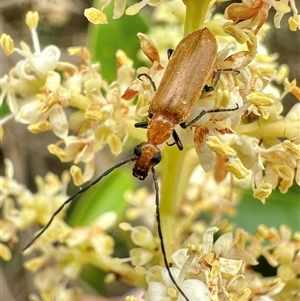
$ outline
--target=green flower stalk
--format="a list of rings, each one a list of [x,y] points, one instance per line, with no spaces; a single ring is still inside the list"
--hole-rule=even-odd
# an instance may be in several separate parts
[[[209,7],[211,2],[210,0],[201,1],[193,0],[186,0],[184,1],[183,1],[186,7],[186,15],[184,25],[184,35],[186,35],[200,28],[202,28],[205,21],[206,15],[209,11]]]

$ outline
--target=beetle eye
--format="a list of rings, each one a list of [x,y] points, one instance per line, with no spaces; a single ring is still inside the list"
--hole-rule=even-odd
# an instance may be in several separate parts
[[[151,159],[151,163],[156,164],[158,164],[161,160],[161,154],[159,153],[155,154]]]
[[[136,157],[140,157],[142,153],[142,147],[139,145],[137,145],[134,149],[134,154]]]

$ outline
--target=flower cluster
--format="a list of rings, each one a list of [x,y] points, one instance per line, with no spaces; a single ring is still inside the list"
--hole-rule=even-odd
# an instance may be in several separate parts
[[[126,120],[133,114],[130,109],[130,103],[121,99],[121,95],[133,77],[132,61],[128,59],[124,53],[120,51],[117,55],[118,65],[118,79],[109,85],[104,81],[99,73],[99,64],[91,62],[88,50],[82,47],[74,47],[68,49],[70,55],[79,57],[78,65],[60,61],[60,51],[58,47],[51,45],[41,51],[37,34],[38,16],[37,12],[29,12],[26,17],[26,21],[32,36],[34,52],[30,52],[30,47],[22,41],[21,49],[15,48],[11,37],[5,34],[1,35],[1,44],[6,54],[17,53],[24,57],[10,72],[1,79],[1,103],[5,100],[15,121],[29,125],[28,130],[35,134],[50,130],[62,140],[48,146],[49,152],[55,155],[63,162],[73,162],[71,174],[76,185],[80,185],[93,177],[95,166],[94,159],[96,153],[108,144],[113,154],[119,154],[128,135]],[[85,164],[84,174],[78,166],[81,161]]]
[[[34,225],[44,226],[49,220],[55,210],[64,202],[67,197],[66,191],[69,180],[69,175],[66,173],[63,174],[61,180],[55,175],[50,173],[46,175],[45,179],[36,176],[36,184],[38,189],[35,194],[31,192],[26,188],[18,183],[13,178],[13,167],[11,161],[7,159],[5,162],[6,166],[5,175],[0,178],[1,192],[0,196],[2,213],[1,224],[1,250],[0,254],[2,259],[6,260],[10,260],[12,255],[11,251],[15,245],[19,240],[18,236],[20,231],[24,230]],[[62,211],[57,217],[56,223],[62,227],[63,223],[64,211]],[[51,237],[51,230],[48,234],[52,240],[60,231],[59,229],[56,233],[54,230]]]
[[[240,228],[233,231],[233,225],[224,220],[224,214],[231,215],[235,212],[235,202],[239,197],[238,190],[230,186],[229,181],[216,182],[213,175],[196,169],[187,187],[184,200],[180,205],[176,214],[176,228],[166,237],[173,237],[172,243],[165,241],[168,248],[168,254],[173,251],[171,258],[172,265],[171,272],[177,283],[190,300],[264,300],[284,300],[284,296],[289,296],[291,300],[299,295],[298,283],[294,281],[299,274],[299,259],[300,243],[299,231],[294,233],[287,226],[282,225],[279,230],[261,225],[253,235]],[[157,244],[156,237],[151,235],[147,228],[139,226],[133,227],[126,223],[119,225],[124,230],[131,231],[131,239],[137,247],[130,252],[131,263],[135,266],[137,271],[147,279],[148,289],[145,296],[146,300],[185,300],[177,290],[172,282],[166,269],[157,263],[158,259],[162,262],[162,254],[157,251]],[[132,207],[128,212],[128,218],[149,220],[149,197],[144,190],[127,196]],[[263,277],[254,270],[263,257],[268,262],[269,266],[278,269],[274,276]],[[149,228],[156,228],[154,220],[147,222]],[[162,220],[162,226],[167,228],[168,224]],[[219,226],[210,228],[209,224],[214,224]]]
[[[124,282],[138,287],[143,285],[143,280],[137,277],[133,267],[126,263],[127,260],[118,259],[112,256],[114,249],[114,239],[105,232],[116,223],[116,214],[113,212],[108,212],[97,218],[89,227],[82,227],[70,228],[69,226],[55,223],[49,232],[53,235],[50,238],[48,233],[40,240],[39,239],[32,250],[38,251],[40,255],[29,260],[24,264],[25,268],[35,273],[34,280],[35,285],[41,294],[41,300],[64,300],[69,301],[80,300],[82,293],[75,281],[79,276],[84,266],[89,264],[109,272],[105,279],[109,283],[118,279]],[[31,300],[40,300],[37,295],[31,294]]]
[[[224,14],[227,19],[232,20],[236,23],[239,22],[238,27],[244,29],[249,27],[256,26],[255,31],[256,34],[263,25],[268,17],[268,13],[271,8],[275,9],[276,13],[274,17],[274,24],[276,28],[280,28],[281,21],[284,15],[289,13],[292,11],[293,15],[289,17],[288,22],[291,31],[295,31],[300,28],[300,16],[296,7],[295,0],[287,1],[282,0],[278,1],[271,0],[267,1],[261,0],[243,0],[242,3],[236,3],[231,5],[225,10]],[[145,0],[139,2],[126,8],[126,1],[122,0],[115,0],[114,5],[113,18],[116,19],[121,17],[124,13],[127,15],[136,15],[141,9],[147,5],[154,6],[161,4],[161,1]],[[104,11],[107,6],[111,3],[111,0],[104,1],[101,1],[102,5],[100,10],[93,7],[85,10],[85,15],[89,20],[91,22],[95,24],[103,24],[107,23],[107,17]],[[171,0],[169,5],[173,12],[180,21],[184,21],[185,10],[184,12],[180,11],[184,8],[180,0]],[[212,6],[218,1],[212,0],[210,6]]]
[[[190,300],[284,300],[284,296],[291,299],[299,297],[298,283],[294,281],[299,274],[299,252],[300,248],[299,241],[299,232],[292,233],[291,229],[284,225],[278,230],[261,225],[255,234],[251,235],[242,229],[237,229],[234,234],[229,232],[220,235],[215,239],[215,234],[219,233],[219,228],[215,227],[210,228],[203,222],[199,224],[187,221],[185,225],[194,225],[190,235],[181,246],[174,247],[175,251],[171,257],[173,262],[171,272],[177,283]],[[121,224],[122,229],[132,231],[131,239],[138,247],[131,255],[131,261],[133,265],[137,265],[137,271],[145,277],[149,286],[145,296],[146,300],[184,300],[171,281],[167,270],[159,265],[155,265],[156,255],[155,238],[150,235],[149,231],[140,227],[130,227],[126,224]],[[271,277],[263,277],[254,270],[263,256],[270,266],[277,269],[277,274]],[[179,221],[175,237],[183,237],[179,230],[182,226]],[[227,229],[220,223],[223,232]],[[191,218],[192,214],[187,214],[186,218]],[[214,210],[208,210],[211,214]]]

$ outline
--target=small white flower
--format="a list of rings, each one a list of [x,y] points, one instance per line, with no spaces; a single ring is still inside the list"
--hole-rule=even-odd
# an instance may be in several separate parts
[[[186,300],[177,290],[168,273],[167,269],[161,269],[162,282],[150,281],[148,288],[147,294],[148,300],[155,301],[182,301]],[[188,279],[181,281],[178,278],[180,273],[180,269],[176,268],[171,268],[171,273],[178,285],[184,293],[190,300],[211,301],[209,290],[205,284],[201,281],[197,279]]]

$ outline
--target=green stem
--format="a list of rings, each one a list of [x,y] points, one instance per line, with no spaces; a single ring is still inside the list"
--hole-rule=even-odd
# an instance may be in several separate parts
[[[183,0],[185,5],[186,5],[186,13],[184,30],[184,34],[185,36],[190,33],[202,27],[204,23],[206,14],[209,6],[210,0]]]
[[[190,176],[192,172],[199,162],[197,157],[193,148],[186,148],[182,151],[180,151],[175,147],[165,147],[163,154],[163,159],[161,163],[161,192],[160,209],[162,225],[162,231],[165,238],[167,252],[168,256],[172,253],[181,242],[174,235],[176,232],[176,216],[179,204],[182,200],[186,190]]]

